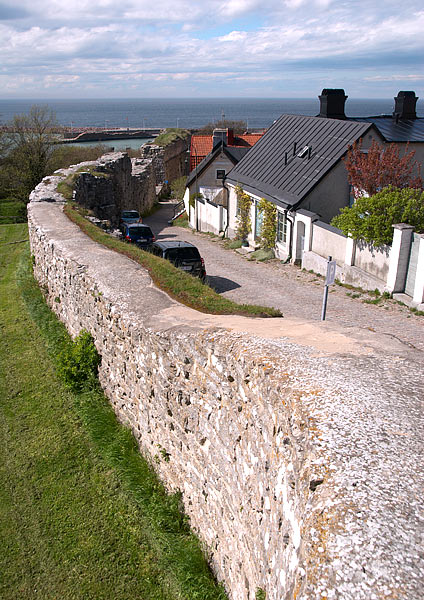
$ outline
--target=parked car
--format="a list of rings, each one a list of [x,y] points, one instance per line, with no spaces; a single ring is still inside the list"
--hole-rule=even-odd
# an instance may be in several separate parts
[[[170,261],[178,268],[200,278],[204,281],[206,277],[205,263],[198,250],[194,245],[188,242],[178,241],[171,241],[163,240],[154,242],[148,249],[155,255]]]
[[[141,223],[143,221],[142,220],[138,211],[134,210],[124,210],[121,214],[121,224]]]
[[[155,237],[150,227],[144,224],[138,223],[132,224],[122,224],[121,228],[121,232],[122,238],[131,243],[134,243],[141,248],[145,249],[151,244],[155,241]]]

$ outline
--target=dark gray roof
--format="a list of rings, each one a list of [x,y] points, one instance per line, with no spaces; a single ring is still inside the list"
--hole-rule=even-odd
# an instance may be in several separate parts
[[[292,206],[301,201],[343,156],[353,142],[364,136],[367,131],[374,128],[371,123],[355,122],[343,120],[293,115],[282,115],[231,171],[225,180],[242,186],[245,190],[270,200],[285,208]],[[307,146],[311,147],[310,158],[307,151],[305,157],[301,158],[297,155]],[[294,154],[294,143],[297,149]],[[287,152],[287,165],[285,158]]]
[[[349,121],[373,123],[387,142],[424,142],[424,118],[419,118],[407,120],[402,119],[397,121],[391,116],[387,115],[383,115],[381,116],[353,118],[349,118]]]
[[[234,147],[228,146],[223,142],[219,142],[213,149],[197,166],[188,176],[186,184],[188,186],[206,169],[222,151],[235,166],[241,159],[251,148],[249,147]]]

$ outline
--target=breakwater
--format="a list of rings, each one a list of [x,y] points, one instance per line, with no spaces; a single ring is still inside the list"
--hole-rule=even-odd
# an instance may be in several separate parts
[[[79,129],[68,128],[64,133],[64,137],[59,143],[63,144],[80,142],[97,141],[101,142],[106,140],[110,141],[117,140],[140,138],[148,139],[156,137],[161,133],[162,129],[158,128],[140,128],[125,129],[121,128],[107,130],[109,129],[93,128],[88,127],[81,130]]]

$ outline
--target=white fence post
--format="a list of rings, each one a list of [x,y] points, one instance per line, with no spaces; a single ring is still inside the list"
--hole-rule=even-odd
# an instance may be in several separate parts
[[[405,288],[405,284],[407,273],[412,234],[414,227],[402,223],[393,225],[394,231],[392,246],[390,251],[389,264],[389,269],[387,277],[386,288],[389,293],[403,292]]]
[[[414,288],[413,301],[414,305],[419,305],[424,304],[424,234],[420,234],[420,242],[418,254],[417,268],[415,284]]]
[[[356,240],[349,236],[348,236],[346,240],[345,263],[345,264],[349,266],[353,266],[355,263],[356,241]]]

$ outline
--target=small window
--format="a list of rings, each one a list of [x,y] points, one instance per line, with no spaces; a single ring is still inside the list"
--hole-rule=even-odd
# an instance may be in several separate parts
[[[303,147],[297,155],[299,158],[303,158],[307,156],[309,151],[309,145],[308,147],[307,145]]]
[[[281,212],[282,211],[277,211],[277,242],[283,243],[286,244],[287,240],[287,221],[286,214]]]
[[[263,226],[263,213],[264,212],[259,209],[259,203],[260,202],[256,201],[255,206],[255,238],[259,238],[261,234]]]
[[[216,172],[216,179],[224,179],[225,177],[225,169],[217,169]]]

